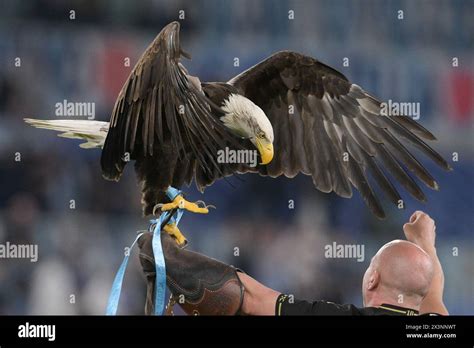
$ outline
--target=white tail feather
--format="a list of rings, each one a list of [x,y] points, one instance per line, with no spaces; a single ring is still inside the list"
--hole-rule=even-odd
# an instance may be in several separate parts
[[[102,148],[106,138],[109,127],[109,122],[82,120],[44,120],[25,118],[24,121],[29,124],[37,128],[52,130],[62,132],[57,136],[74,139],[80,139],[87,141],[78,145],[82,148]]]

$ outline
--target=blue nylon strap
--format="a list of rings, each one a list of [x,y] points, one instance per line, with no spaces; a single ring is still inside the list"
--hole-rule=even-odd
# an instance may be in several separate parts
[[[156,277],[155,282],[155,290],[154,313],[156,315],[162,315],[164,310],[165,303],[166,283],[166,271],[164,255],[163,253],[160,234],[161,232],[161,226],[163,219],[168,216],[168,212],[161,215],[157,222],[153,233],[152,246],[154,256]]]
[[[161,214],[159,218],[155,220],[151,220],[151,224],[156,223],[153,235],[152,245],[155,263],[156,276],[155,283],[155,296],[154,315],[162,315],[164,311],[165,305],[166,283],[166,269],[164,255],[161,242],[161,235],[160,237],[162,223],[168,219],[170,212],[166,211]],[[183,209],[178,209],[176,213],[169,219],[168,224],[175,223],[177,226],[183,214]],[[182,192],[170,186],[166,193],[170,200],[173,200]]]
[[[167,211],[162,213],[158,219],[150,220],[150,228],[154,223],[152,246],[155,262],[156,273],[155,288],[155,302],[154,306],[155,310],[154,315],[162,315],[165,307],[166,281],[166,272],[165,261],[161,243],[161,225],[167,220],[171,213]],[[106,315],[116,315],[122,287],[125,271],[127,266],[130,252],[125,257],[115,277],[109,297],[106,311]],[[178,224],[184,212],[183,209],[177,209],[176,213],[172,215],[167,224]],[[170,200],[173,200],[182,192],[170,186],[166,193]],[[135,239],[130,248],[131,251],[134,246],[143,233],[140,233]]]
[[[117,273],[113,282],[111,291],[109,297],[106,311],[106,315],[116,315],[119,301],[122,287],[123,280],[125,272],[128,262],[130,253],[132,249],[136,243],[143,233],[137,235],[134,241],[130,247],[128,252],[125,256],[123,261]]]
[[[166,193],[168,197],[171,201],[177,196],[182,193],[181,191],[170,186],[169,186]]]

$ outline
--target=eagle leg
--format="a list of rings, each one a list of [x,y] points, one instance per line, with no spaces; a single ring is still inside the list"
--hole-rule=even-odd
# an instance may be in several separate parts
[[[209,212],[208,208],[214,206],[206,206],[202,207],[197,203],[203,203],[201,200],[195,203],[185,200],[181,194],[179,194],[173,199],[171,203],[161,204],[156,205],[155,208],[161,207],[161,211],[170,211],[174,209],[183,209],[194,213],[205,214]]]
[[[180,247],[184,247],[187,243],[187,240],[176,225],[175,223],[171,223],[164,226],[163,231],[167,233],[175,239],[177,243]]]

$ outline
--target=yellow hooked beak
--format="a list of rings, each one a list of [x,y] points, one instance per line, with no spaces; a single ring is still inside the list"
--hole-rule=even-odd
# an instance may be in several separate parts
[[[274,151],[273,144],[265,139],[256,138],[256,146],[261,156],[262,160],[263,161],[259,164],[265,165],[271,162],[273,158],[274,154]]]

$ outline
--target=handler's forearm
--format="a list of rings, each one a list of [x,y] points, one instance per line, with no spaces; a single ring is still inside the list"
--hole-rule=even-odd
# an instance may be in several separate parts
[[[424,249],[432,259],[434,271],[433,277],[430,288],[420,307],[420,313],[436,313],[444,315],[448,315],[449,314],[443,302],[444,282],[444,275],[442,267],[438,257],[436,251],[435,247],[424,248]]]
[[[281,293],[265,286],[257,281],[253,278],[244,273],[238,272],[237,274],[245,289],[245,294],[242,309],[243,314],[248,315],[260,316],[267,315],[275,315],[276,300]]]

